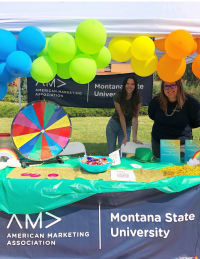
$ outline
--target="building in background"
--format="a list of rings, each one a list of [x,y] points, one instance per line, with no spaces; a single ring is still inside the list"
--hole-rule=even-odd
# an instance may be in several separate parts
[[[97,75],[103,75],[116,74],[120,74],[129,73],[133,72],[133,71],[130,64],[109,64],[106,68],[100,69],[98,69],[98,71]]]

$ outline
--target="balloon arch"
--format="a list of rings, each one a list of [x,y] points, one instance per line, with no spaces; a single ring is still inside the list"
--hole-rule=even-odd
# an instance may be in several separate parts
[[[7,84],[13,81],[18,77],[31,77],[35,80],[41,83],[46,83],[52,80],[56,74],[63,79],[71,78],[76,82],[80,84],[86,84],[92,81],[96,75],[98,68],[105,68],[111,62],[111,58],[118,62],[123,62],[130,60],[131,66],[134,72],[138,75],[144,77],[151,75],[157,70],[158,75],[162,80],[170,82],[179,80],[183,75],[186,69],[186,63],[185,58],[195,52],[200,53],[200,39],[194,39],[192,35],[186,30],[177,30],[170,33],[166,38],[153,40],[147,36],[129,37],[113,37],[109,43],[108,48],[104,46],[106,42],[107,36],[105,28],[103,24],[97,20],[93,19],[88,19],[81,22],[78,26],[74,37],[68,33],[62,32],[57,33],[50,37],[45,37],[44,33],[38,28],[34,26],[28,26],[22,29],[17,38],[10,32],[0,28],[0,38],[1,42],[0,49],[0,99],[3,99],[7,92]],[[192,66],[192,70],[195,76],[200,78],[200,54],[194,60]],[[155,53],[155,48],[162,51],[166,52],[159,61]]]

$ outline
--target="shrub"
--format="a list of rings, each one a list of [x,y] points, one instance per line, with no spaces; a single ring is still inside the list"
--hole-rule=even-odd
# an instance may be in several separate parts
[[[104,108],[100,109],[101,108],[96,109],[88,108],[81,108],[67,107],[63,107],[64,110],[68,113],[70,117],[110,117],[114,113],[114,109],[106,108],[108,109]],[[19,110],[19,108],[18,104],[9,103],[5,102],[1,102],[0,105],[0,118],[2,118],[6,117],[11,118],[15,116]],[[140,111],[140,115],[147,115],[148,107],[146,106],[142,106]],[[22,107],[26,105],[24,102],[22,105]]]
[[[140,116],[148,115],[148,106],[142,106],[140,110]]]
[[[81,108],[67,107],[63,107],[64,110],[68,113],[70,117],[89,117],[87,116],[94,117],[108,117],[112,115],[114,111],[114,109],[110,109],[94,108]]]
[[[1,102],[0,105],[0,118],[5,118],[3,117],[11,118],[15,116],[19,110],[19,106],[18,105],[4,102]]]
[[[3,101],[8,102],[18,102],[18,98],[17,98],[13,95],[11,95],[7,94],[3,99]]]

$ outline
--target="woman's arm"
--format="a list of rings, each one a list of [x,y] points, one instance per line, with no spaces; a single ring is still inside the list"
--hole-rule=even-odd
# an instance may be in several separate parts
[[[133,142],[140,144],[144,144],[138,140],[137,139],[137,134],[138,124],[138,120],[139,112],[141,107],[141,103],[139,104],[138,104],[136,116],[132,118],[132,132]]]
[[[121,109],[120,104],[114,101],[114,104],[117,111],[119,115],[120,123],[124,134],[124,138],[122,142],[122,144],[125,144],[126,146],[127,140],[126,125],[125,117]]]
[[[154,120],[156,109],[157,107],[157,103],[155,98],[153,98],[149,104],[148,109],[148,114],[150,118],[150,119]]]

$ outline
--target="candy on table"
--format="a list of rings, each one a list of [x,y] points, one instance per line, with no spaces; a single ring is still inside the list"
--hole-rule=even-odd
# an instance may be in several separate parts
[[[32,174],[30,173],[22,173],[21,176],[30,176]]]
[[[60,175],[53,173],[52,174],[48,174],[48,177],[58,177]]]
[[[177,166],[173,165],[175,166],[169,167],[169,166],[162,169],[160,171],[164,173],[162,174],[166,177],[171,177],[185,175],[200,175],[200,164],[192,166],[187,165]]]
[[[29,176],[34,177],[40,177],[42,175],[40,174],[32,174]]]
[[[21,176],[25,176],[34,177],[40,177],[42,175],[40,174],[26,173],[22,173]]]
[[[104,158],[102,158],[90,156],[89,156],[82,158],[81,162],[85,164],[94,165],[101,165],[108,164],[111,163],[107,161],[107,158],[102,157]]]

